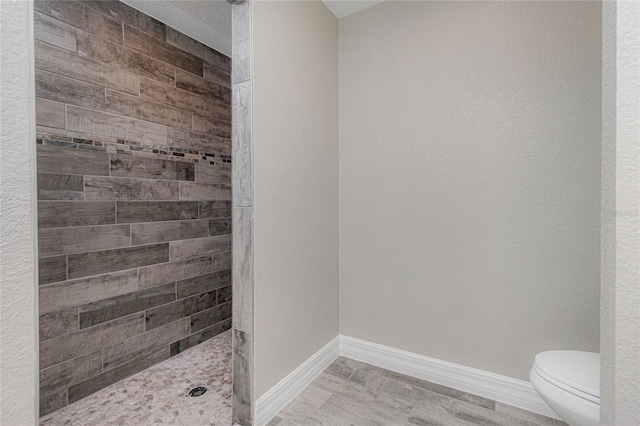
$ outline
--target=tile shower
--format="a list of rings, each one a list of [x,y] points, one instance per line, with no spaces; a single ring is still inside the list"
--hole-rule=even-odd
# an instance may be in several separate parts
[[[50,413],[231,328],[231,97],[230,59],[150,17],[118,1],[95,1],[35,0],[35,69],[38,171],[40,390],[40,415]]]

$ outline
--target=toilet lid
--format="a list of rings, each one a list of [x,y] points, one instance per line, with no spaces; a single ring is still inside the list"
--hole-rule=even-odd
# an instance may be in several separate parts
[[[540,375],[568,391],[577,394],[581,394],[591,400],[600,397],[600,355],[597,353],[577,351],[561,350],[549,351],[538,354],[535,359],[534,365]]]

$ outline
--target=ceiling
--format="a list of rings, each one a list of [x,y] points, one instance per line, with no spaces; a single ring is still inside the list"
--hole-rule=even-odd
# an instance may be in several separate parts
[[[337,18],[341,18],[368,8],[376,5],[381,3],[386,0],[323,0],[323,2],[327,7]]]
[[[141,11],[214,49],[226,55],[231,57],[231,5],[225,0],[121,0],[125,3]]]
[[[225,0],[121,0],[125,3],[141,11],[214,49],[231,57],[231,5]],[[385,0],[322,0],[328,9],[339,19],[383,2]]]

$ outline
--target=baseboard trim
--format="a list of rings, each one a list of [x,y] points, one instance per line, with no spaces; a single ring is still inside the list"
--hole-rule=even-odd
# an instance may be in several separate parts
[[[264,426],[305,388],[323,371],[340,356],[340,336],[339,335],[313,355],[306,361],[292,372],[256,401],[256,426]]]
[[[540,397],[529,382],[524,381],[436,359],[410,352],[342,335],[335,338],[272,388],[256,402],[256,426],[264,426],[334,361],[340,356],[349,358],[417,378],[473,394],[549,417],[560,419]]]
[[[560,419],[541,398],[529,382],[524,381],[444,361],[378,344],[346,336],[340,336],[340,355],[349,358],[417,378],[487,398],[529,411],[558,419]]]

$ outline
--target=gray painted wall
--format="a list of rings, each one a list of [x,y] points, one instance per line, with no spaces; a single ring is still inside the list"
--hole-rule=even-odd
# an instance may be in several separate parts
[[[387,2],[340,20],[340,329],[342,334],[527,381],[534,354],[549,349],[599,350],[599,274],[601,59],[601,10],[598,2]]]
[[[603,2],[603,119],[602,148],[602,230],[601,391],[601,424],[610,426],[617,425],[640,425],[640,327],[640,273],[639,269],[640,241],[640,128],[640,56],[640,3],[622,2]]]
[[[331,340],[338,335],[338,85],[337,18],[320,2],[253,2],[253,101],[255,292],[255,392],[257,399]]]

